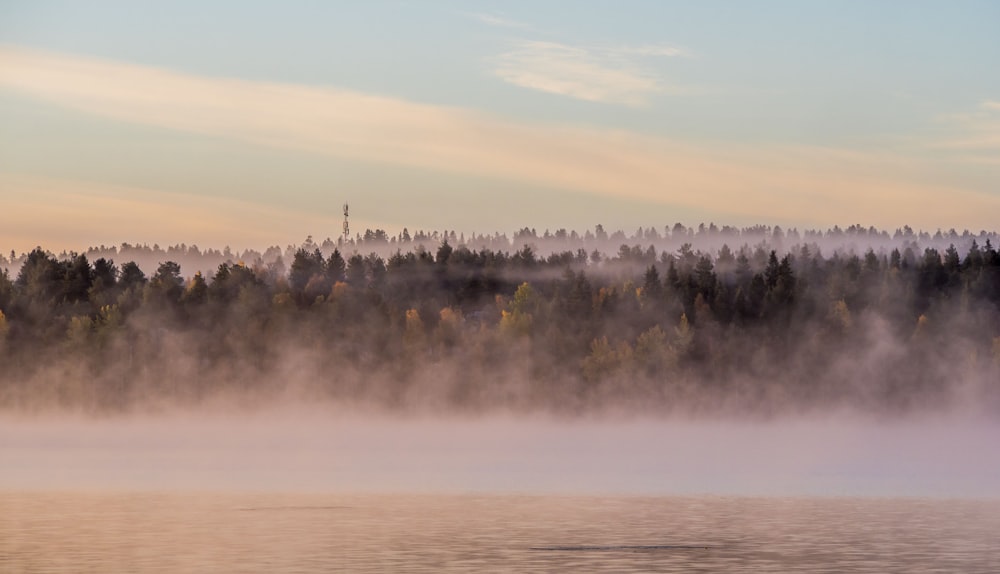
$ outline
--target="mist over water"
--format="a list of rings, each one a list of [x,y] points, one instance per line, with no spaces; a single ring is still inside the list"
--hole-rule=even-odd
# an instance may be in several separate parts
[[[441,243],[433,254],[421,246],[383,258],[311,245],[287,250],[289,269],[281,260],[219,263],[213,276],[184,276],[177,261],[161,261],[150,278],[133,262],[55,256],[38,248],[18,260],[17,276],[0,275],[0,569],[61,572],[104,571],[581,571],[996,571],[1000,459],[992,455],[1000,439],[1000,255],[992,244],[995,234],[897,237],[855,229],[826,255],[817,238],[767,229],[699,231],[673,228],[669,238],[637,232],[649,246],[621,244],[617,254],[603,252],[615,238],[589,239],[546,239],[537,253],[523,232],[516,252]],[[731,249],[727,241],[758,239]]]
[[[785,418],[763,422],[717,418],[657,420],[595,419],[493,415],[480,417],[366,414],[302,407],[278,408],[250,413],[196,412],[102,418],[66,416],[4,417],[0,423],[0,490],[157,490],[313,492],[380,492],[668,495],[719,494],[727,495],[1000,497],[1000,460],[990,455],[1000,438],[1000,421],[956,415],[924,416],[884,421],[851,415]]]
[[[856,226],[819,233],[765,227],[689,229],[679,225],[624,234],[519,231],[514,237],[471,236],[466,244],[453,233],[389,239],[383,231],[354,242],[271,249],[251,265],[231,261],[232,253],[209,253],[215,276],[186,275],[174,261],[162,261],[150,278],[134,263],[70,254],[60,259],[39,249],[18,259],[17,276],[0,275],[0,456],[2,488],[169,489],[665,494],[999,496],[1000,463],[984,455],[1000,436],[1000,331],[1000,256],[991,243],[997,234],[886,232]],[[150,258],[191,255],[191,249],[137,250],[123,245],[123,253]],[[337,249],[374,249],[368,256]]]

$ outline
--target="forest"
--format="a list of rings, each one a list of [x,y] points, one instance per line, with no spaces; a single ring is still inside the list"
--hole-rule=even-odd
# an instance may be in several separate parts
[[[0,410],[30,412],[58,409],[108,413],[219,401],[251,407],[286,400],[378,409],[547,412],[571,416],[590,413],[703,414],[740,413],[752,416],[845,409],[901,414],[961,406],[1000,415],[1000,255],[994,245],[995,235],[887,233],[859,228],[850,241],[821,246],[829,237],[762,228],[739,231],[676,228],[611,237],[599,233],[539,235],[526,229],[511,241],[498,236],[460,237],[448,232],[397,241],[383,234],[272,250],[265,254],[216,252],[221,261],[212,270],[187,273],[169,251],[152,251],[160,260],[144,269],[123,250],[54,254],[41,248],[1,261],[14,270],[0,272]]]

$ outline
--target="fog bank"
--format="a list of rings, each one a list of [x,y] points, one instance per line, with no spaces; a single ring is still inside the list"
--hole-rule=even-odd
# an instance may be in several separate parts
[[[854,416],[788,417],[770,423],[734,422],[721,419],[677,420],[556,420],[546,417],[489,416],[480,418],[360,415],[317,410],[278,409],[254,414],[195,413],[97,419],[66,417],[4,417],[0,424],[0,490],[218,490],[344,492],[475,492],[536,494],[781,495],[1000,497],[1000,459],[989,455],[1000,439],[999,421],[953,416],[922,416],[884,422]]]

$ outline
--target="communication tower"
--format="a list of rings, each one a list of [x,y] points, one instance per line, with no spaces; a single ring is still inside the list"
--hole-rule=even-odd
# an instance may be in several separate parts
[[[345,243],[349,241],[350,237],[349,223],[348,221],[349,211],[349,207],[346,202],[343,206],[344,221],[343,222],[343,240]]]

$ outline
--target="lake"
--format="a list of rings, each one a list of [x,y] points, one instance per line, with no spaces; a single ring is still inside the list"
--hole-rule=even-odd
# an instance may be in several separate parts
[[[890,498],[681,497],[464,495],[420,495],[145,492],[7,492],[0,494],[0,572],[498,572],[723,572],[937,572],[990,573],[1000,571],[1000,501]]]
[[[722,420],[555,420],[545,417],[384,416],[295,409],[254,413],[167,413],[101,418],[70,415],[0,416],[0,572],[556,572],[1000,572],[1000,459],[992,455],[1000,435],[998,421],[927,417],[889,421],[849,417],[816,417],[762,422]]]

